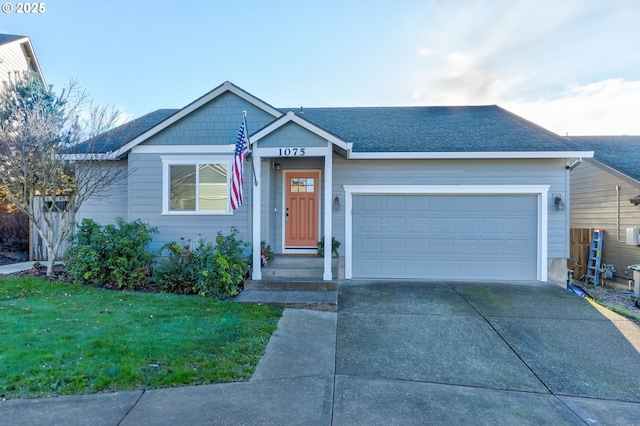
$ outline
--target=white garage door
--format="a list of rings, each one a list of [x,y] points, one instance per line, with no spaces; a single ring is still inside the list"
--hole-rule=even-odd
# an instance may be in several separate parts
[[[535,280],[537,276],[537,218],[538,204],[536,195],[354,195],[352,207],[352,274],[354,278],[413,278]]]

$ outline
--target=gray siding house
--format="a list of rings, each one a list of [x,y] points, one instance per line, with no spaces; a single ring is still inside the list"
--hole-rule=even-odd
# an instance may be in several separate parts
[[[586,159],[571,172],[571,190],[570,217],[572,229],[605,229],[602,253],[602,262],[615,267],[614,281],[626,286],[633,274],[626,268],[632,264],[640,263],[640,246],[627,239],[626,229],[640,228],[640,206],[629,201],[640,194],[640,136],[587,136],[570,138],[569,145],[576,149],[585,149],[596,152],[593,159]]]
[[[109,194],[84,204],[78,215],[106,223],[119,216],[129,220],[140,219],[159,229],[153,245],[157,248],[172,240],[205,238],[212,242],[217,232],[237,227],[243,240],[252,243],[253,279],[261,280],[260,243],[264,241],[280,254],[314,254],[319,238],[340,240],[345,279],[370,278],[475,279],[564,281],[569,247],[569,211],[554,208],[554,196],[569,203],[569,166],[575,158],[591,158],[592,151],[568,151],[566,140],[496,106],[434,107],[315,108],[280,109],[272,106],[227,81],[180,110],[158,110],[99,137],[101,149],[117,166],[129,168],[128,178],[113,186]],[[243,111],[246,115],[252,151],[245,166],[244,205],[232,212],[229,201],[230,171]],[[323,279],[332,280],[330,244],[325,245]]]
[[[32,72],[37,73],[46,88],[46,83],[29,37],[25,36],[5,34],[0,34],[0,90],[3,90],[6,83],[14,82],[22,76],[24,72]]]

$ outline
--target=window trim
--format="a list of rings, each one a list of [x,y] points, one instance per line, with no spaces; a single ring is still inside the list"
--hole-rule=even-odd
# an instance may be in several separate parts
[[[183,216],[187,215],[210,216],[234,215],[230,207],[230,202],[228,194],[231,182],[231,178],[232,156],[206,156],[161,156],[162,164],[162,215],[170,215]],[[172,210],[169,208],[170,204],[170,167],[174,165],[186,165],[195,166],[197,173],[195,183],[199,182],[199,169],[201,164],[226,164],[227,168],[227,205],[226,210]],[[199,196],[198,187],[196,183],[196,204]]]

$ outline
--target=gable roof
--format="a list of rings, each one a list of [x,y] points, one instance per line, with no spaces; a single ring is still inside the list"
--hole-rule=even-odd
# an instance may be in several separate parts
[[[574,149],[594,151],[594,160],[611,168],[635,180],[640,182],[640,136],[577,136],[568,138],[566,143]]]
[[[289,112],[283,116],[256,132],[250,136],[251,144],[255,144],[261,139],[281,127],[288,123],[295,123],[304,128],[316,134],[335,145],[344,150],[348,150],[351,146],[339,137],[326,130],[307,120],[304,116],[296,114],[292,111]]]
[[[308,108],[297,111],[278,110],[227,81],[195,101],[180,110],[160,110],[136,120],[127,129],[117,128],[100,137],[93,144],[99,152],[88,148],[92,144],[86,143],[84,152],[78,150],[78,154],[87,154],[111,152],[110,158],[120,158],[133,148],[224,93],[230,91],[275,117],[273,121],[251,135],[252,144],[286,124],[293,122],[331,142],[350,158],[557,158],[592,157],[594,153],[567,151],[567,144],[565,139],[497,106],[425,107],[372,107]]]
[[[257,98],[230,82],[227,81],[178,111],[166,119],[158,123],[137,137],[124,142],[115,154],[116,157],[122,157],[131,149],[198,109],[224,93],[230,92],[236,95],[266,112],[276,118],[281,116],[282,112],[263,101]]]

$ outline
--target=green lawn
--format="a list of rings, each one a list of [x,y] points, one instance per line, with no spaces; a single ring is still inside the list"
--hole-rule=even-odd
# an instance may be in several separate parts
[[[282,313],[280,308],[223,302],[204,297],[113,291],[30,278],[0,279],[0,398],[24,398],[178,386],[247,380],[251,376]]]

